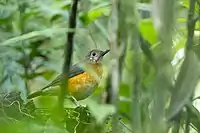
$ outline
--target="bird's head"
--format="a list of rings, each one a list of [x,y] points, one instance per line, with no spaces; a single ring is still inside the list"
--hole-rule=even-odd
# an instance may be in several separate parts
[[[86,60],[90,62],[88,63],[95,63],[93,64],[97,63],[100,63],[104,56],[105,55],[111,50],[100,51],[102,50],[93,49],[95,50],[91,50],[86,56]]]

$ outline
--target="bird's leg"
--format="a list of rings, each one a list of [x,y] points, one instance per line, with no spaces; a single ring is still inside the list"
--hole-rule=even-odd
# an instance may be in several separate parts
[[[71,96],[72,101],[75,103],[77,107],[80,107],[81,106],[79,102],[77,101],[75,97]]]
[[[67,98],[71,100],[77,107],[81,107],[80,103],[77,101],[75,97],[71,96],[67,96]]]

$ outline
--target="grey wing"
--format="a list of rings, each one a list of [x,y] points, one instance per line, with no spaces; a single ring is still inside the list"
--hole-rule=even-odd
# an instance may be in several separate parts
[[[84,70],[80,67],[78,65],[74,65],[70,68],[68,76],[70,77],[68,78],[71,78],[75,76],[84,72]],[[62,75],[58,75],[52,82],[43,88],[41,89],[43,90],[52,86],[56,86],[61,84],[61,81]]]
[[[71,78],[82,73],[84,73],[84,70],[80,67],[79,67],[77,63],[76,65],[74,65],[70,68],[68,76],[70,77],[68,78]]]
[[[42,90],[43,90],[52,86],[55,86],[60,85],[61,81],[60,83],[62,75],[58,75],[52,82],[41,89]]]

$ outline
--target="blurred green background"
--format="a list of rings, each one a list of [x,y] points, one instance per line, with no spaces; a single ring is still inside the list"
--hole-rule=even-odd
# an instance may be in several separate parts
[[[76,63],[83,59],[88,52],[93,49],[99,49],[104,50],[110,48],[112,52],[104,58],[105,75],[113,74],[113,64],[121,65],[117,71],[121,79],[114,82],[118,87],[117,105],[102,103],[102,96],[106,92],[107,78],[105,78],[92,96],[80,102],[88,107],[77,108],[66,100],[66,104],[65,116],[60,124],[52,118],[52,109],[57,102],[56,97],[49,97],[47,96],[36,98],[32,101],[27,100],[26,97],[29,93],[40,89],[50,82],[54,77],[61,73],[64,56],[64,47],[66,40],[66,34],[69,30],[68,25],[71,5],[74,0],[0,0],[0,89],[1,93],[0,126],[1,131],[7,133],[13,132],[20,133],[32,132],[35,133],[45,132],[54,133],[62,132],[77,133],[107,133],[112,132],[127,133],[131,132],[142,133],[189,133],[200,132],[200,104],[199,100],[200,92],[199,85],[200,31],[200,0],[194,0],[114,0],[110,1],[104,0],[79,0],[77,19],[77,29],[75,33],[72,64]],[[111,38],[116,35],[116,39]],[[118,116],[116,120],[114,116]]]

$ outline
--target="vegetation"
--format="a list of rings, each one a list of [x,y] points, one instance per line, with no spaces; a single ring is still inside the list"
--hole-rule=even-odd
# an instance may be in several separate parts
[[[200,0],[113,0],[111,1],[103,0],[0,0],[0,88],[1,92],[0,127],[1,131],[5,133],[23,133],[30,132],[37,133],[41,132],[60,133],[107,133],[111,132],[116,133],[127,133],[131,132],[138,133],[187,133],[200,132],[199,92],[200,62]],[[67,73],[70,65],[80,61],[85,56],[87,52],[93,49],[99,49],[104,50],[109,48],[112,51],[104,58],[105,72],[105,77],[92,96],[81,102],[82,107],[77,107],[67,99],[64,99],[64,92],[57,96],[42,96],[29,100],[26,98],[28,94],[42,88],[61,72]],[[77,12],[75,7],[78,3]],[[61,106],[57,106],[59,102]]]

